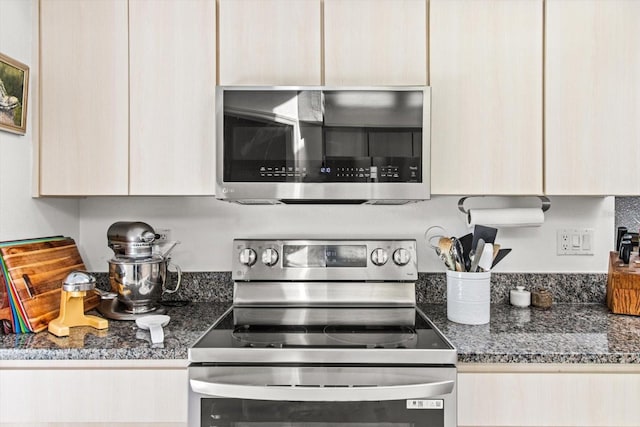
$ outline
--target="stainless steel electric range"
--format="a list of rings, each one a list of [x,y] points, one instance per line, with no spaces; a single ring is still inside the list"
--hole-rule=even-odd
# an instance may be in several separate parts
[[[413,426],[456,427],[456,349],[416,306],[417,257],[415,240],[241,240],[233,241],[234,303],[189,350],[189,427],[232,426]]]

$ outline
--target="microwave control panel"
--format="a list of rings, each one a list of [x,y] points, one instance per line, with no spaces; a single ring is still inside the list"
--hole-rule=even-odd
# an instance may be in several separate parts
[[[244,179],[239,181],[272,182],[383,182],[421,182],[422,178],[419,158],[388,158],[346,159],[341,158],[293,165],[270,161],[257,162],[251,167],[245,168]]]

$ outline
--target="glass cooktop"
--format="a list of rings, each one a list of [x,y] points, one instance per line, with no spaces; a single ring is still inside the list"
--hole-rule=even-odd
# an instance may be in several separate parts
[[[234,307],[226,312],[198,341],[191,349],[235,348],[240,349],[352,349],[389,349],[452,350],[453,348],[422,313],[414,307],[399,308],[256,308]]]

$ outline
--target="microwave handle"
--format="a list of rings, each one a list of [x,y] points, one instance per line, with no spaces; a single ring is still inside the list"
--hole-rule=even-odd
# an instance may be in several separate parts
[[[190,384],[193,391],[204,395],[226,398],[261,400],[284,401],[320,401],[324,402],[335,401],[349,402],[358,401],[383,401],[413,399],[422,399],[449,394],[453,391],[454,381],[450,380],[425,383],[407,384],[392,386],[363,386],[349,387],[268,385],[256,385],[221,383],[191,379]]]

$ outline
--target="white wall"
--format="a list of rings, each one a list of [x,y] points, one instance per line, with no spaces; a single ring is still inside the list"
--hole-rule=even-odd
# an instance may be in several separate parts
[[[230,271],[232,240],[236,238],[281,237],[351,238],[355,237],[414,238],[419,242],[419,271],[445,271],[442,264],[424,242],[423,234],[430,225],[443,225],[454,235],[460,236],[467,233],[462,214],[457,209],[458,197],[433,197],[430,201],[400,206],[361,206],[307,205],[245,206],[226,203],[210,198],[111,197],[107,198],[88,198],[80,201],[80,229],[82,254],[91,271],[107,271],[107,262],[113,253],[107,248],[106,230],[112,222],[123,220],[138,220],[146,222],[155,228],[171,228],[172,239],[182,241],[173,253],[173,258],[185,271]],[[614,245],[614,198],[557,197],[551,199],[551,209],[547,211],[544,226],[536,228],[500,229],[497,241],[504,247],[511,247],[513,251],[495,271],[510,272],[606,272],[608,253]],[[575,227],[595,228],[595,256],[556,256],[556,229]],[[540,202],[535,198],[475,198],[465,201],[465,207],[504,206],[539,206]]]
[[[79,216],[78,201],[70,199],[35,199],[31,198],[32,190],[33,165],[32,157],[37,146],[37,128],[35,124],[37,96],[37,41],[34,36],[37,23],[35,12],[36,2],[20,0],[0,0],[0,52],[30,67],[30,81],[28,105],[27,128],[25,136],[0,131],[0,241],[63,234],[74,238],[79,242]],[[61,165],[61,167],[73,167],[73,165]]]

